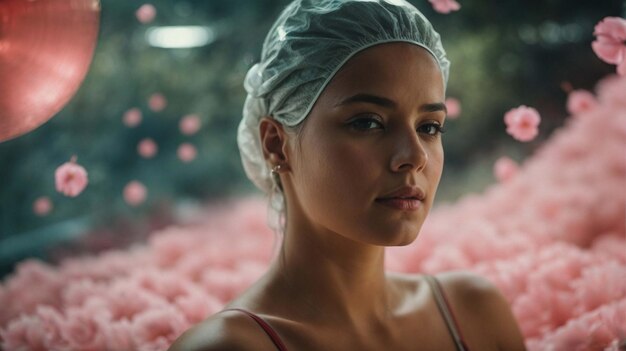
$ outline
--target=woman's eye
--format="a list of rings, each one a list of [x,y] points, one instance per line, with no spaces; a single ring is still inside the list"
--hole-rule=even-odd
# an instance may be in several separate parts
[[[420,125],[420,129],[425,130],[428,135],[431,136],[435,136],[440,133],[445,133],[445,129],[440,125],[436,123],[428,123],[430,124],[425,124],[421,126]]]
[[[371,127],[377,124],[378,125],[382,127],[382,123],[377,120],[373,118],[360,118],[351,122],[350,125],[353,129],[359,130],[361,131],[375,129]]]

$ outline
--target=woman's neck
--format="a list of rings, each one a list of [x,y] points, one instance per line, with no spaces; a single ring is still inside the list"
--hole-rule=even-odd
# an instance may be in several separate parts
[[[285,309],[311,322],[332,325],[352,326],[356,330],[365,333],[371,329],[388,324],[400,293],[387,281],[384,266],[384,247],[355,242],[336,233],[326,231],[306,232],[291,232],[287,231],[279,255],[272,265],[268,274],[272,286],[276,288],[275,292],[284,298]]]

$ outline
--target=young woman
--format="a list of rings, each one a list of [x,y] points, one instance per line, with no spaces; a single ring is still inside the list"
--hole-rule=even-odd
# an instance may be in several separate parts
[[[238,137],[244,167],[250,179],[273,199],[283,237],[280,251],[265,275],[218,313],[183,334],[169,349],[174,351],[237,350],[525,350],[523,339],[507,301],[494,285],[479,276],[461,271],[441,273],[434,276],[391,273],[384,270],[385,247],[411,244],[415,240],[432,206],[444,163],[441,134],[446,118],[445,95],[449,64],[437,33],[419,11],[403,0],[295,0],[284,10],[265,40],[261,62],[250,69],[244,84],[248,93]]]

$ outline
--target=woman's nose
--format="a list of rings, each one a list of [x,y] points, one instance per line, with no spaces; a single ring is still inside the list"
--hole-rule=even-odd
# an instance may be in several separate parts
[[[420,140],[419,133],[413,129],[412,131],[404,132],[400,135],[394,136],[393,142],[393,153],[391,163],[391,167],[394,172],[409,171],[415,170],[415,171],[420,172],[425,166],[428,159],[428,155],[422,141]]]

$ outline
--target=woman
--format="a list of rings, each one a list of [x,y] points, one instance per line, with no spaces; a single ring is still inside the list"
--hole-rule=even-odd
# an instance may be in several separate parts
[[[426,18],[405,0],[295,0],[283,12],[265,39],[261,61],[250,69],[244,84],[248,93],[238,139],[247,176],[273,199],[283,237],[279,253],[266,274],[224,309],[182,335],[169,350],[525,350],[523,340],[507,301],[490,281],[470,273],[450,272],[429,276],[384,272],[385,247],[413,243],[432,205],[443,168],[442,129],[447,115],[444,103],[449,64],[439,38]]]

